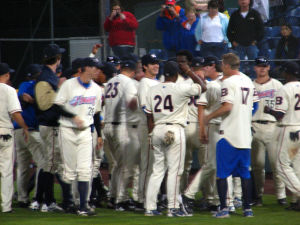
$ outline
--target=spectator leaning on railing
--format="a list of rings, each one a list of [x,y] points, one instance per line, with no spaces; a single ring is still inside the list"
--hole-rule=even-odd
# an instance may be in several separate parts
[[[208,12],[201,16],[201,18],[196,28],[195,32],[195,36],[198,43],[197,49],[203,57],[210,56],[217,56],[220,60],[222,55],[228,52],[228,39],[226,35],[227,30],[228,26],[228,19],[226,15],[218,11],[218,0],[211,0],[208,4]]]
[[[234,12],[232,14],[230,18],[228,27],[227,32],[227,36],[233,47],[239,56],[241,60],[245,59],[245,55],[250,59],[255,59],[258,53],[258,49],[256,45],[262,39],[264,35],[264,27],[263,22],[259,13],[255,10],[250,8],[250,0],[238,0],[238,5],[239,3],[240,8]]]
[[[174,0],[166,0],[164,5],[162,5],[160,14],[156,21],[156,28],[161,31],[163,31],[163,44],[164,48],[168,51],[168,57],[174,57],[176,53],[179,49],[179,44],[180,30],[179,32],[180,24],[180,18],[184,18],[185,10],[180,7],[181,6],[176,5],[176,1]]]
[[[133,53],[135,45],[136,45],[135,40],[135,31],[138,27],[138,23],[134,15],[131,13],[123,10],[119,1],[114,1],[112,5],[112,10],[110,16],[107,17],[104,23],[104,28],[106,32],[109,32],[108,41],[109,39],[109,44],[112,49],[113,53],[117,56],[121,58],[128,56],[128,54]]]

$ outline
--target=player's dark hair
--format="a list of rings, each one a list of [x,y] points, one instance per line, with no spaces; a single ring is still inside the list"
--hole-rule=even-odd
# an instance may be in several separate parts
[[[42,63],[42,64],[47,65],[51,65],[55,64],[58,60],[61,60],[62,56],[63,55],[59,54],[58,55],[51,57],[47,58],[43,58]]]
[[[177,56],[186,56],[187,60],[190,62],[192,62],[193,58],[193,54],[188,50],[181,50],[177,52],[176,55]]]
[[[215,64],[216,71],[220,73],[221,71],[222,73],[222,68],[220,62],[219,64]]]
[[[219,5],[218,0],[210,0],[208,3],[208,8],[214,8],[212,9],[219,8]]]

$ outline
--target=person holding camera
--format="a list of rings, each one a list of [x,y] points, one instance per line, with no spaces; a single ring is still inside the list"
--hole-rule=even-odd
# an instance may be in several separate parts
[[[125,58],[134,52],[134,48],[136,44],[135,39],[135,31],[138,27],[138,23],[134,15],[130,12],[124,11],[119,1],[114,1],[112,4],[112,8],[111,13],[106,19],[104,23],[104,27],[105,31],[109,33],[108,38],[110,47],[111,47],[114,54],[120,58]]]
[[[181,18],[185,18],[185,10],[180,7],[181,6],[176,5],[176,1],[174,0],[166,0],[164,5],[162,5],[160,14],[156,21],[156,28],[161,31],[163,32],[163,46],[167,51],[169,59],[171,57],[175,57],[176,53],[176,51],[180,50],[180,23]]]

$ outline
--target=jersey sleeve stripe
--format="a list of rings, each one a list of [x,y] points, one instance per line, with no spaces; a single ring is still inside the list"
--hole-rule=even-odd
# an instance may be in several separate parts
[[[16,112],[22,112],[22,109],[16,109],[11,111],[8,113],[12,114]]]
[[[152,111],[147,109],[148,108],[145,108],[143,109],[145,113],[150,114],[152,114]]]
[[[197,102],[197,105],[201,105],[206,106],[207,104],[207,102]]]
[[[233,104],[233,102],[229,100],[222,100],[219,102],[223,103],[227,102],[228,103]]]
[[[280,111],[278,112],[286,113],[286,110],[278,109],[275,108],[275,111]]]

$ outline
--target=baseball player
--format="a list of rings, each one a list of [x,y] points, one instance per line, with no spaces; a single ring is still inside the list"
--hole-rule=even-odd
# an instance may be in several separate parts
[[[148,138],[148,134],[147,119],[145,114],[143,114],[138,127],[139,132],[138,132],[140,140],[141,149],[140,158],[140,165],[139,188],[139,203],[138,207],[144,208],[145,193],[146,193],[148,181],[152,170],[152,162],[153,158],[152,156],[152,152],[149,146]],[[155,54],[149,54],[143,56],[141,60],[143,68],[145,75],[140,81],[138,92],[138,97],[139,105],[143,111],[146,105],[146,100],[149,93],[152,87],[160,83],[156,80],[156,76],[159,71],[159,61]]]
[[[124,211],[125,209],[129,209],[129,198],[127,190],[130,180],[133,176],[133,171],[139,163],[139,143],[137,130],[139,121],[139,118],[137,114],[137,88],[133,80],[137,67],[137,62],[130,60],[124,60],[121,65],[121,73],[109,80],[105,88],[105,123],[104,134],[107,141],[114,160],[116,164],[112,172],[112,188],[110,188],[116,192],[111,193],[111,197],[115,199],[116,206],[115,207],[116,211]]]
[[[150,176],[146,196],[146,210],[145,215],[148,216],[162,215],[157,210],[156,200],[158,192],[166,171],[168,169],[167,186],[168,212],[167,216],[172,217],[181,217],[186,215],[180,210],[178,198],[180,187],[180,178],[183,172],[185,152],[185,138],[184,127],[186,125],[188,110],[187,105],[191,96],[201,95],[201,92],[206,90],[204,83],[201,79],[190,70],[189,66],[182,65],[181,69],[196,83],[190,84],[183,82],[175,83],[178,77],[179,69],[177,62],[167,62],[164,68],[165,82],[152,87],[147,100],[145,112],[147,112],[148,130],[151,140],[154,156],[153,171]]]
[[[36,201],[31,204],[30,208],[34,210],[41,209],[42,212],[56,211],[60,212],[64,210],[55,203],[53,186],[54,188],[54,175],[57,173],[62,174],[62,164],[59,145],[58,142],[58,123],[59,113],[53,104],[58,88],[61,84],[59,78],[55,75],[56,68],[60,65],[62,53],[66,50],[55,44],[49,44],[44,50],[43,63],[44,65],[41,73],[37,80],[35,87],[35,96],[38,108],[37,115],[40,133],[44,146],[44,155],[46,164],[43,170],[42,177],[44,185],[44,194],[45,202],[40,209],[41,202]],[[66,210],[72,203],[71,191],[68,184],[62,181],[58,175],[58,179],[62,189],[63,197],[63,206]]]
[[[95,75],[98,62],[90,57],[83,59],[79,77],[70,79],[63,84],[59,90],[54,102],[61,114],[59,121],[60,125],[59,132],[60,137],[59,138],[64,166],[63,177],[69,183],[74,180],[78,180],[78,190],[80,197],[80,205],[78,215],[85,216],[95,215],[94,213],[87,209],[87,199],[89,182],[92,176],[92,151],[93,147],[92,142],[92,136],[91,127],[94,123],[94,118],[96,124],[95,128],[98,135],[98,140],[97,140],[99,147],[102,145],[102,141],[100,129],[100,117],[99,113],[101,109],[102,91],[98,85],[91,80]]]
[[[300,76],[300,70],[299,65],[295,62],[288,62],[283,65],[283,74],[287,82],[276,94],[275,110],[265,106],[264,112],[273,115],[279,123],[277,130],[276,130],[274,139],[278,140],[277,149],[278,154],[277,157],[277,164],[276,164],[278,173],[288,189],[295,195],[292,203],[296,203],[298,197],[299,201],[300,193],[300,169],[299,165],[300,155],[300,144],[298,132],[300,129],[300,84],[299,80]]]
[[[32,158],[37,165],[36,174],[36,180],[35,184],[36,190],[36,197],[42,199],[41,193],[42,191],[42,182],[39,175],[40,171],[44,166],[45,160],[42,151],[43,146],[38,129],[38,124],[36,116],[36,106],[34,98],[34,88],[36,81],[37,75],[38,77],[41,71],[41,66],[37,64],[32,64],[28,66],[26,75],[27,81],[21,83],[19,87],[18,94],[19,99],[21,103],[22,109],[22,115],[26,123],[29,128],[29,139],[26,143],[24,140],[23,131],[18,124],[14,122],[15,134],[15,143],[17,167],[17,179],[18,201],[18,205],[21,207],[27,207],[29,204],[29,194],[27,189],[30,177],[30,168],[29,166]]]
[[[251,133],[251,125],[253,102],[259,101],[255,88],[251,80],[246,75],[242,74],[238,71],[240,63],[239,57],[231,52],[222,56],[222,68],[224,76],[221,92],[221,100],[222,106],[204,117],[205,124],[214,118],[223,117],[219,131],[220,139],[217,143],[216,160],[217,158],[217,187],[221,204],[220,211],[216,214],[216,218],[225,218],[229,217],[229,210],[226,203],[227,189],[227,178],[232,174],[235,176],[240,176],[242,181],[243,201],[244,217],[253,217],[253,212],[250,207],[251,195],[251,182],[249,169],[250,167],[250,151],[252,138]],[[255,108],[257,111],[257,104],[255,104]]]
[[[11,116],[23,129],[23,133],[25,136],[25,141],[27,141],[29,136],[28,132],[28,128],[23,119],[21,112],[21,106],[17,96],[16,90],[6,84],[10,79],[10,73],[15,71],[9,68],[8,64],[4,63],[0,63],[0,93],[1,91],[0,100],[1,104],[0,109],[0,162],[1,184],[1,195],[2,203],[1,201],[2,212],[8,213],[12,212],[12,207],[11,207],[14,190],[13,177],[14,150],[14,140],[13,125],[11,121]]]
[[[255,205],[259,206],[263,205],[262,198],[264,192],[265,174],[265,152],[267,151],[273,173],[277,198],[279,203],[282,204],[286,203],[285,185],[277,173],[276,168],[276,158],[277,154],[276,149],[276,142],[273,138],[276,125],[276,119],[272,116],[263,112],[265,104],[274,110],[275,104],[275,94],[282,86],[281,82],[275,79],[269,77],[270,66],[266,57],[260,57],[255,60],[255,65],[254,69],[256,73],[256,78],[253,82],[260,98],[259,107],[252,119],[253,137],[251,155],[251,162],[256,190],[257,199],[255,199]]]
[[[192,208],[196,193],[198,192],[200,187],[208,183],[210,187],[208,188],[207,192],[207,200],[209,205],[208,207],[210,211],[215,212],[217,211],[217,204],[214,191],[215,187],[216,159],[216,144],[219,139],[219,134],[218,134],[221,122],[221,118],[216,118],[210,121],[207,128],[203,123],[203,119],[204,113],[207,115],[215,110],[220,107],[221,87],[221,81],[222,75],[220,74],[221,68],[219,61],[216,57],[206,57],[202,63],[204,74],[206,78],[210,80],[207,85],[207,91],[200,96],[196,103],[198,110],[197,116],[199,119],[199,130],[198,137],[204,145],[208,143],[207,157],[206,161],[196,175],[190,184],[186,189],[183,196],[183,203],[184,209],[187,214],[192,215]]]

